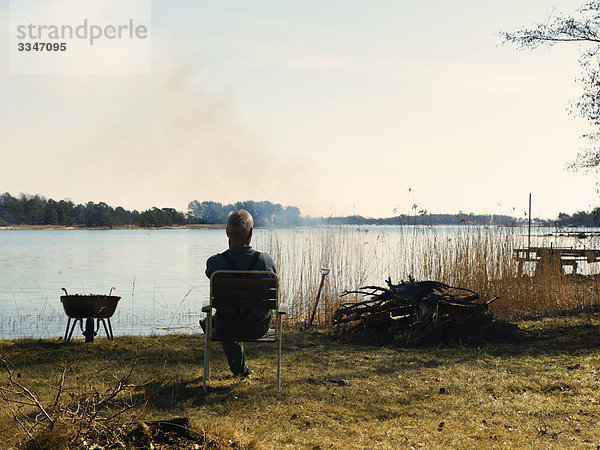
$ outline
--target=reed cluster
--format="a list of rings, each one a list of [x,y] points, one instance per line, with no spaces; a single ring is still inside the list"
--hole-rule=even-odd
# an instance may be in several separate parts
[[[483,301],[498,296],[502,297],[490,306],[494,314],[505,319],[516,319],[600,304],[600,279],[588,273],[594,270],[594,265],[579,268],[589,274],[561,274],[560,270],[550,271],[535,271],[535,263],[526,263],[520,275],[513,249],[527,247],[526,229],[512,227],[484,226],[434,226],[402,225],[397,227],[330,227],[303,229],[273,229],[261,236],[258,245],[268,250],[275,260],[280,272],[282,295],[289,307],[288,325],[292,328],[302,328],[308,321],[317,298],[322,267],[331,270],[325,278],[314,324],[324,329],[331,325],[332,314],[342,302],[352,301],[352,296],[340,297],[344,291],[370,285],[384,286],[388,276],[394,283],[411,278],[418,280],[436,280],[455,286],[471,289],[479,293]],[[550,245],[550,237],[536,236],[532,245]]]

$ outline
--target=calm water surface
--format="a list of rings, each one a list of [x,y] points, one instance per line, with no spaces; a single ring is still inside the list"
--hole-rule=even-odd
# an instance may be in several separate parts
[[[227,248],[227,240],[224,230],[0,230],[0,338],[63,336],[67,320],[60,301],[63,286],[71,294],[108,294],[113,285],[121,299],[112,320],[115,335],[199,332],[198,325],[202,306],[208,299],[208,279],[204,276],[205,262],[208,257]],[[271,252],[281,266],[279,271],[285,294],[296,283],[296,290],[310,296],[320,277],[319,267],[328,267],[340,273],[341,289],[356,288],[363,282],[380,282],[390,275],[390,269],[395,267],[397,280],[411,273],[419,278],[428,276],[418,272],[418,268],[401,266],[412,259],[398,257],[409,250],[417,254],[463,233],[471,233],[465,226],[408,227],[373,226],[324,229],[255,230],[253,242],[259,250]],[[559,242],[552,238],[554,245],[600,247],[600,243],[590,239],[582,241],[572,238]],[[511,232],[515,245],[525,245],[526,229]],[[550,245],[549,238],[541,237],[532,239],[532,245]],[[298,286],[298,273],[304,274],[306,286]],[[506,229],[489,230],[485,233],[507,233]],[[355,280],[351,277],[358,272],[365,274],[363,278]],[[536,230],[539,235],[553,230]]]
[[[0,338],[61,336],[64,332],[66,318],[60,301],[61,287],[66,288],[70,294],[108,294],[112,286],[116,287],[114,294],[122,297],[112,320],[115,335],[127,333],[143,334],[158,333],[196,329],[201,308],[208,296],[208,281],[204,274],[205,262],[208,257],[225,249],[228,241],[223,230],[1,230],[0,238]]]

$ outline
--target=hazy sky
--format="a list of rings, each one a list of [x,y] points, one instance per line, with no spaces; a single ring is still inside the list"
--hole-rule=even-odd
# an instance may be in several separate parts
[[[569,103],[580,94],[577,45],[523,52],[503,43],[498,33],[545,20],[552,13],[570,13],[584,2],[572,0],[352,0],[152,1],[152,70],[150,75],[10,75],[8,60],[8,1],[0,0],[0,31],[6,45],[0,46],[0,111],[1,191],[17,195],[21,192],[80,202],[96,201],[138,210],[156,206],[185,210],[190,200],[213,200],[227,203],[239,200],[266,200],[300,207],[304,214],[388,216],[410,212],[413,204],[430,212],[459,212],[524,214],[529,191],[533,193],[533,216],[555,217],[559,211],[589,210],[598,204],[594,176],[567,172],[564,165],[575,158],[588,124],[568,114]]]

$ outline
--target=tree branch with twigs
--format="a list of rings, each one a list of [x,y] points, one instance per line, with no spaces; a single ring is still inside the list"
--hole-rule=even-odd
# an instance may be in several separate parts
[[[501,32],[504,42],[514,44],[521,49],[533,49],[543,46],[549,47],[559,44],[579,44],[581,53],[578,59],[582,69],[582,74],[577,80],[583,88],[583,94],[571,103],[570,113],[586,119],[592,128],[591,132],[581,135],[587,143],[578,154],[575,160],[566,165],[569,170],[588,170],[600,168],[600,62],[599,58],[600,46],[600,0],[586,3],[578,9],[574,17],[551,16],[544,22],[512,32]]]

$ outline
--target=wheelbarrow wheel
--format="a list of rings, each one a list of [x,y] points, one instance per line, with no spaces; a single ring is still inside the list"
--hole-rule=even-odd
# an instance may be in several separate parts
[[[94,337],[96,333],[95,330],[94,323],[94,319],[92,318],[86,318],[85,329],[83,333],[85,337],[85,341],[86,343],[94,341]]]

